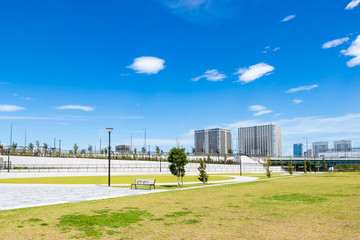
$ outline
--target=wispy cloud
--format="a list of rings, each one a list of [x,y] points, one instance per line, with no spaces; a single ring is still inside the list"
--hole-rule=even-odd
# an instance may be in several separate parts
[[[169,9],[171,13],[193,23],[202,24],[206,24],[214,22],[218,23],[223,19],[229,18],[236,15],[236,12],[238,8],[236,4],[233,3],[237,0],[156,0],[160,2]]]
[[[360,4],[360,0],[353,0],[346,6],[345,10],[351,10],[356,7]]]
[[[341,38],[333,40],[327,42],[322,45],[322,48],[326,49],[335,47],[340,45],[348,41],[349,39],[349,37],[343,37],[345,38]]]
[[[259,116],[270,113],[273,111],[271,110],[265,109],[267,108],[261,105],[252,105],[251,107],[250,105],[248,109],[251,111],[257,112],[252,115],[254,116]]]
[[[20,98],[26,101],[32,101],[35,99],[28,97],[22,97]]]
[[[14,105],[0,105],[0,112],[11,112],[25,110],[25,108],[20,106]]]
[[[274,48],[270,46],[266,46],[262,53],[267,54],[265,53],[272,52],[276,52],[281,49],[279,48],[281,47],[274,47]]]
[[[293,99],[293,101],[295,104],[299,104],[303,102],[303,100],[299,99]]]
[[[287,16],[280,21],[281,22],[286,22],[295,18],[297,16],[295,15],[289,15]]]
[[[235,74],[236,75],[240,75],[238,81],[235,82],[240,82],[243,84],[251,82],[257,79],[262,77],[262,76],[271,74],[272,72],[275,68],[272,66],[265,63],[259,63],[246,68],[239,68]]]
[[[286,91],[286,93],[293,93],[301,91],[309,91],[315,88],[319,87],[319,85],[313,84],[315,85],[305,86],[301,86],[296,88],[292,88]]]
[[[346,50],[343,50],[340,52],[346,56],[352,56],[353,58],[346,62],[348,67],[353,67],[359,65],[360,65],[360,35],[358,35],[356,39],[352,42],[351,46]]]
[[[65,105],[63,106],[55,107],[56,109],[61,110],[74,110],[89,111],[93,111],[96,109],[93,107],[88,106],[74,105]]]
[[[204,75],[199,76],[192,79],[194,81],[198,81],[202,78],[204,78],[209,81],[221,81],[227,77],[226,75],[218,72],[218,70],[214,69],[210,70],[207,70]]]
[[[156,57],[148,56],[143,56],[141,57],[135,58],[134,61],[128,68],[135,70],[137,74],[138,73],[155,74],[156,74],[161,70],[165,68],[164,64],[165,62],[165,60]]]
[[[0,82],[0,85],[5,85],[9,84],[9,82]]]

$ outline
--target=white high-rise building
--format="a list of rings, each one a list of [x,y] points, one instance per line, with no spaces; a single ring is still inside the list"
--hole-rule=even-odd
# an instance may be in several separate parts
[[[319,157],[319,153],[323,153],[329,151],[330,147],[330,146],[329,142],[313,142],[312,144],[313,150],[313,154],[315,157]]]
[[[217,154],[217,150],[218,150],[220,155],[228,154],[232,147],[231,131],[226,129],[219,128],[215,128],[213,129],[196,130],[194,138],[195,142],[195,150],[197,154],[202,154],[202,150],[204,147],[206,155],[208,153],[213,154]]]
[[[351,151],[353,147],[352,142],[351,140],[341,140],[339,141],[334,141],[334,151],[338,152],[342,152]]]
[[[268,124],[268,125],[245,127],[238,128],[238,135],[239,153],[244,154],[250,156],[269,156],[273,157],[278,156],[282,156],[282,147],[281,130],[281,126],[274,124]]]

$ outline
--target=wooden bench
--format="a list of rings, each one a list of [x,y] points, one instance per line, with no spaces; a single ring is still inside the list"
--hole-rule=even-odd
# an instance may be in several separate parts
[[[137,179],[136,178],[135,183],[131,184],[131,190],[134,184],[135,188],[136,189],[137,189],[137,185],[141,185],[150,186],[150,190],[151,190],[151,186],[153,186],[155,190],[155,180],[157,179]]]

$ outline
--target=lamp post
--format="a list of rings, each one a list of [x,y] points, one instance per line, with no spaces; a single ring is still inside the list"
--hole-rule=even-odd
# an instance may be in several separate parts
[[[111,155],[111,145],[110,136],[113,129],[114,128],[106,128],[106,130],[109,134],[109,141],[108,154],[109,152],[108,157],[108,186],[110,186],[110,171]]]

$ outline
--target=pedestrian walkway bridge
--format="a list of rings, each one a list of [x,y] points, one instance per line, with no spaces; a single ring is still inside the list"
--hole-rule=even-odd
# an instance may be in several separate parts
[[[313,166],[318,164],[322,165],[324,160],[325,160],[327,166],[330,167],[340,166],[353,165],[360,165],[360,157],[358,158],[328,158],[316,157],[318,158],[310,157],[270,157],[271,161],[272,161],[272,165],[286,165],[288,161],[291,161],[293,165],[302,165],[304,164],[304,160],[306,161],[310,161]]]

